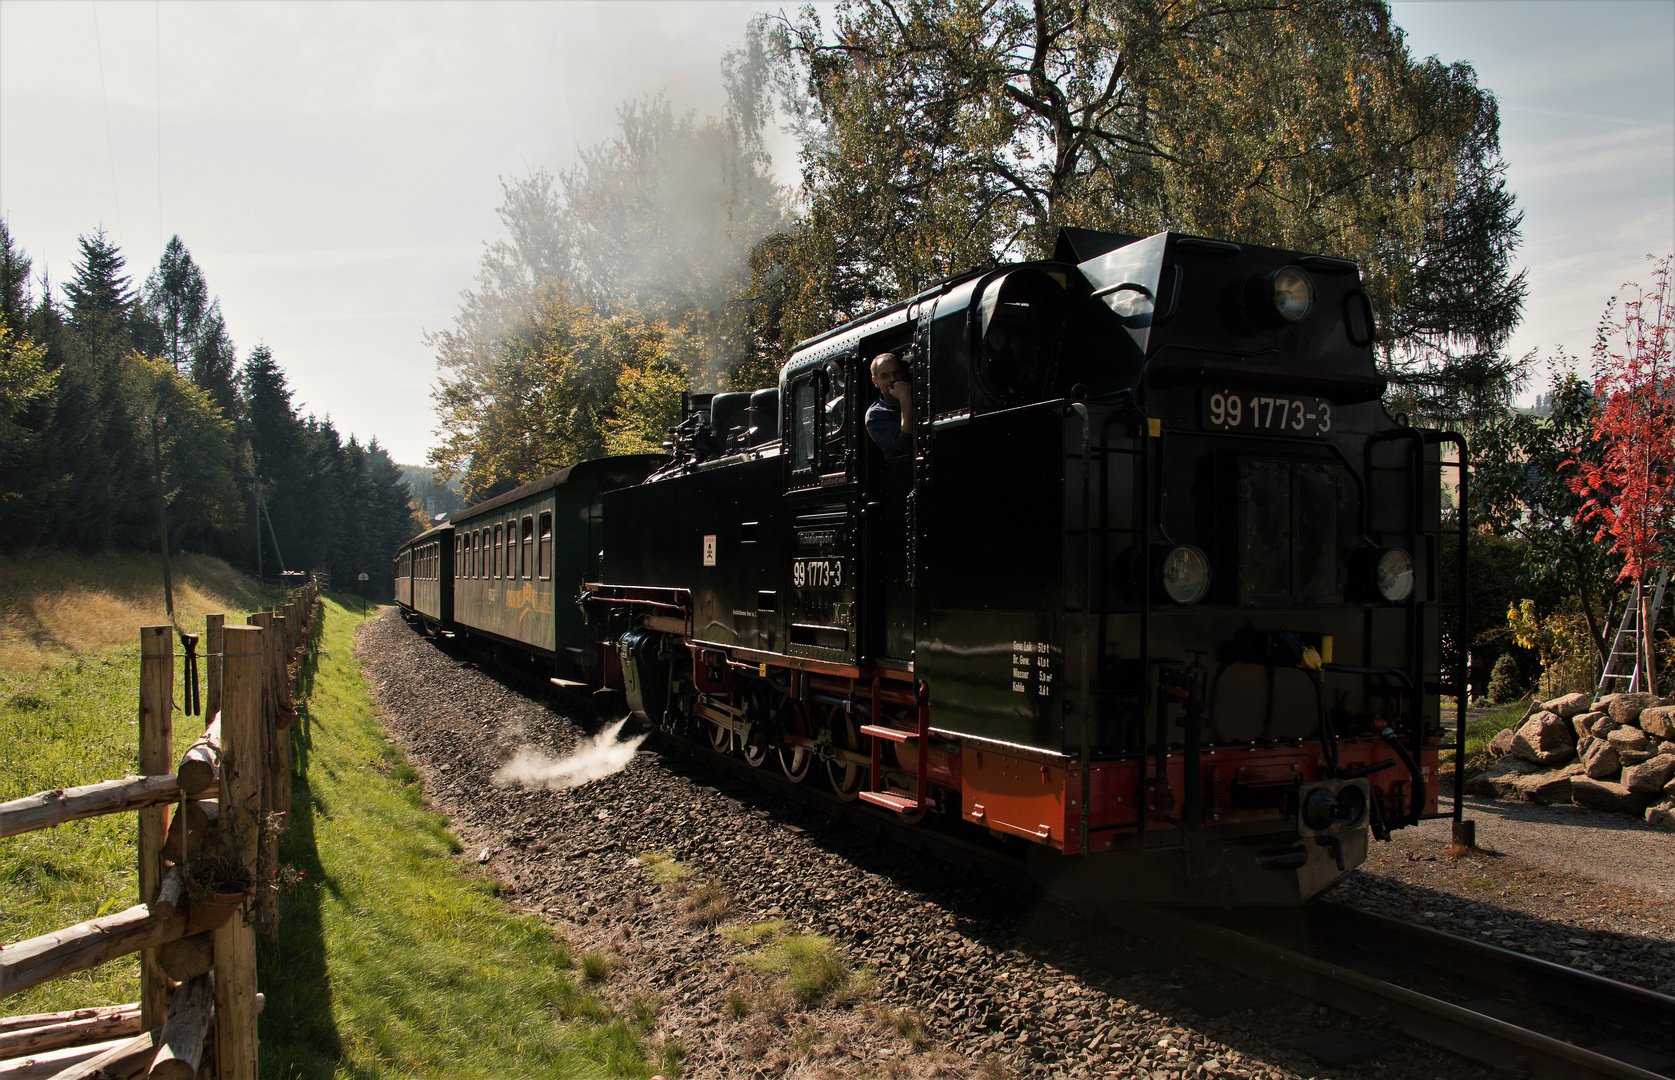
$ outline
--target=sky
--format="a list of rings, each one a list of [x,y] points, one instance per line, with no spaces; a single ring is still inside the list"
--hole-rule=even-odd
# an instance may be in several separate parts
[[[723,102],[718,65],[760,3],[117,3],[0,1],[0,213],[27,254],[58,283],[72,274],[77,236],[103,226],[125,253],[137,284],[155,263],[170,235],[179,234],[205,273],[242,355],[263,342],[285,369],[299,404],[365,441],[375,438],[401,463],[419,464],[434,441],[435,353],[424,336],[449,328],[485,243],[499,236],[500,180],[569,166],[580,149],[610,136],[622,101],[663,92],[678,108],[718,114]],[[1675,252],[1675,3],[1670,0],[1455,0],[1392,5],[1414,53],[1470,63],[1500,101],[1508,181],[1525,216],[1519,263],[1529,271],[1530,294],[1511,352],[1587,356],[1604,302],[1626,280],[1649,282],[1645,255]],[[784,136],[771,146],[780,180],[795,179],[794,145]]]

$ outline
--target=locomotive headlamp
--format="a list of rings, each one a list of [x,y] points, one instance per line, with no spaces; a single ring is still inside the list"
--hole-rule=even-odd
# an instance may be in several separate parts
[[[1299,322],[1308,316],[1312,310],[1315,294],[1313,282],[1306,272],[1296,266],[1285,266],[1276,271],[1272,278],[1272,300],[1276,312],[1284,321],[1292,323]]]
[[[1189,545],[1180,545],[1169,549],[1164,555],[1159,568],[1160,585],[1173,602],[1185,605],[1200,602],[1208,592],[1210,581],[1210,567],[1206,556],[1199,548]]]
[[[1415,574],[1413,559],[1409,553],[1393,547],[1380,553],[1374,568],[1374,580],[1378,593],[1390,603],[1405,601],[1413,591]]]

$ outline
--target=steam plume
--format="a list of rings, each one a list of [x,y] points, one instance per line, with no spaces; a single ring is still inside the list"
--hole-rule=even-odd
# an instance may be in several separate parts
[[[559,759],[539,748],[526,746],[492,776],[492,783],[502,787],[516,785],[526,788],[570,789],[620,771],[631,761],[646,735],[641,734],[619,742],[617,737],[626,722],[626,716],[608,725],[596,735],[583,741],[573,752]]]

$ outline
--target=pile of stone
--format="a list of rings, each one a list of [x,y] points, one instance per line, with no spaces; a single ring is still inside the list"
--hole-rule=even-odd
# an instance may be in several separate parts
[[[1649,824],[1675,831],[1675,701],[1641,693],[1613,694],[1594,704],[1588,695],[1577,693],[1533,705],[1523,721],[1499,733],[1487,747],[1492,766],[1466,782],[1467,794],[1547,804],[1565,803],[1644,816]]]

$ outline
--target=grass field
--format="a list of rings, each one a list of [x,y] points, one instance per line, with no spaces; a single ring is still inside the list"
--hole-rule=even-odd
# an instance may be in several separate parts
[[[138,627],[166,623],[158,558],[116,554],[89,557],[38,551],[0,560],[0,802],[40,791],[118,778],[137,770]],[[14,942],[138,903],[134,850],[137,816],[111,815],[0,840],[0,940]],[[200,630],[205,612],[226,612],[232,622],[281,594],[263,590],[217,560],[193,556],[176,561],[176,598],[181,624]],[[7,1015],[136,1000],[139,962],[130,956],[34,989],[0,1004]],[[201,720],[175,714],[175,742],[177,755],[203,730]]]
[[[464,871],[445,821],[425,809],[417,775],[383,734],[353,653],[353,633],[360,616],[331,601],[313,694],[295,729],[299,768],[307,766],[294,788],[290,831],[282,842],[282,858],[307,877],[282,900],[279,940],[259,944],[259,968],[267,1005],[260,1022],[263,1077],[649,1077],[633,1023],[614,1018],[608,1007],[583,989],[567,946],[540,920],[513,915],[496,897],[493,884]]]
[[[361,617],[330,602],[321,653],[308,678],[309,703],[294,726],[299,771],[283,859],[307,875],[282,901],[280,939],[260,942],[260,979],[268,1003],[260,1021],[263,1077],[649,1077],[639,1038],[650,1015],[624,1021],[581,986],[565,944],[544,923],[508,913],[491,884],[464,868],[444,821],[425,810],[416,775],[384,738],[353,653],[352,634]],[[136,768],[139,625],[165,623],[157,559],[138,556],[75,557],[45,553],[0,562],[0,799],[117,777]],[[0,941],[17,941],[136,903],[133,814],[116,814],[0,840]],[[0,1016],[133,1001],[138,995],[137,958],[124,958],[4,1000]],[[182,624],[201,628],[203,612],[224,611],[232,618],[276,599],[216,561],[188,559],[176,562],[176,601]],[[202,727],[176,713],[176,747],[182,752]]]

